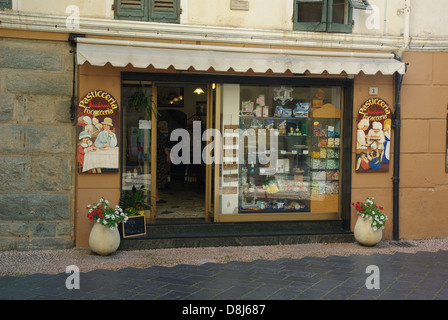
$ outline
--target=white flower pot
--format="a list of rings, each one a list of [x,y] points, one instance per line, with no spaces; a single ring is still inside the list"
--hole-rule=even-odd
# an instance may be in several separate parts
[[[90,248],[93,252],[103,256],[109,255],[117,250],[120,244],[120,237],[119,232],[117,228],[113,228],[112,230],[108,227],[98,223],[94,223],[94,224],[89,237],[89,244]]]
[[[382,228],[375,231],[371,228],[372,220],[358,216],[358,218],[354,228],[354,236],[356,241],[363,245],[368,246],[374,246],[381,241],[382,237]]]

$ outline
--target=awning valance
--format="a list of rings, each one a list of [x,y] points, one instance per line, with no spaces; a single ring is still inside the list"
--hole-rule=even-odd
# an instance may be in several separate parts
[[[198,71],[206,71],[212,68],[216,71],[225,72],[232,68],[235,72],[245,72],[251,69],[253,72],[264,73],[270,70],[275,73],[283,73],[288,70],[296,74],[302,74],[308,72],[312,74],[319,74],[326,73],[336,75],[345,73],[351,75],[362,73],[371,75],[379,72],[386,76],[396,73],[405,74],[405,64],[395,59],[392,53],[365,53],[330,51],[294,50],[215,46],[178,44],[174,43],[160,43],[136,41],[111,40],[87,38],[77,38],[77,53],[78,65],[87,62],[94,66],[103,66],[108,63],[115,67],[124,67],[130,64],[136,68],[146,68],[151,65],[157,69],[166,69],[172,66],[178,70],[187,70],[191,67]]]

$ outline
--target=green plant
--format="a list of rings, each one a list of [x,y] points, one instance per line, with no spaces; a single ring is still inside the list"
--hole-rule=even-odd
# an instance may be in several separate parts
[[[375,204],[374,197],[367,197],[365,202],[361,202],[357,201],[356,203],[351,204],[356,208],[357,214],[361,216],[362,218],[366,218],[372,221],[371,226],[374,231],[380,229],[384,229],[384,226],[388,218],[383,212],[383,207]]]
[[[142,210],[148,209],[150,208],[150,204],[146,202],[146,196],[143,192],[147,190],[147,188],[142,188],[139,190],[137,190],[134,185],[130,193],[124,193],[121,204],[124,208],[124,211],[130,215],[140,215]]]
[[[148,98],[143,91],[143,90],[140,89],[130,96],[129,101],[129,106],[134,109],[138,111],[146,111],[146,114],[149,118],[149,114],[152,112],[154,113],[156,117],[160,114],[158,111],[156,104],[148,99]]]
[[[102,224],[103,226],[107,226],[111,229],[117,227],[119,222],[124,222],[125,224],[128,218],[127,214],[126,214],[118,204],[114,208],[110,206],[109,201],[101,197],[98,203],[87,206],[88,212],[87,217],[92,221]]]

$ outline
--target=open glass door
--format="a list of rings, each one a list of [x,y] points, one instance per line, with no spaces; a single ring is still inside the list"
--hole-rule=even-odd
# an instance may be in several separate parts
[[[154,152],[158,155],[153,160],[152,166],[157,173],[155,180],[156,187],[155,196],[155,217],[156,221],[171,219],[192,219],[207,220],[211,209],[210,192],[210,183],[211,167],[204,161],[202,151],[207,144],[206,137],[208,128],[212,125],[211,120],[212,105],[211,100],[211,86],[197,83],[165,83],[157,82],[154,87],[157,109],[157,131],[154,136],[158,137]]]
[[[122,164],[121,168],[122,174],[122,195],[121,200],[123,206],[133,205],[137,202],[139,211],[143,211],[147,219],[151,220],[150,199],[152,183],[151,182],[151,169],[152,143],[151,138],[152,134],[151,121],[152,120],[151,107],[152,92],[153,88],[151,82],[139,81],[128,81],[123,83],[122,88],[122,141],[123,145],[122,152]]]

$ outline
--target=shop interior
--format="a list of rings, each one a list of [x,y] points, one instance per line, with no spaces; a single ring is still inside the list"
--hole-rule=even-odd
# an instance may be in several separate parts
[[[151,192],[151,144],[155,142],[151,138],[151,112],[157,112],[157,154],[155,158],[157,162],[157,191],[155,195],[157,201],[155,219],[205,218],[205,194],[206,170],[203,161],[199,164],[193,164],[192,152],[188,152],[190,159],[189,163],[172,164],[169,151],[181,140],[170,141],[171,133],[177,129],[184,129],[189,133],[190,141],[190,150],[193,151],[193,127],[194,121],[196,130],[200,129],[201,136],[206,127],[207,85],[189,84],[157,83],[157,106],[152,104],[153,83],[148,82],[135,81],[122,84],[122,131],[123,135],[122,162],[122,193],[128,193],[137,190],[142,190],[147,197],[147,202],[150,203]]]

